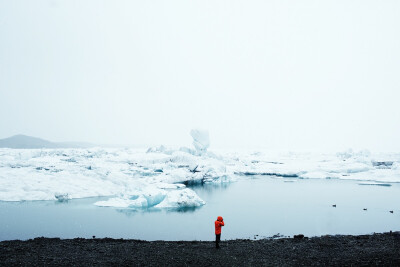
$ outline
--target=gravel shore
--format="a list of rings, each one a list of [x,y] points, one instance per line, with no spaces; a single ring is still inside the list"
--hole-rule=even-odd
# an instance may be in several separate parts
[[[221,249],[215,249],[213,242],[199,241],[156,241],[150,242],[146,241],[102,238],[86,239],[78,238],[74,239],[40,238],[24,241],[17,240],[0,242],[0,266],[29,265],[58,265],[90,266],[94,265],[159,266],[171,265],[176,266],[209,266],[213,265],[236,266],[283,265],[289,266],[307,265],[375,265],[400,266],[400,232],[389,233],[354,236],[327,236],[308,238],[292,238],[253,240],[230,240],[221,242]]]

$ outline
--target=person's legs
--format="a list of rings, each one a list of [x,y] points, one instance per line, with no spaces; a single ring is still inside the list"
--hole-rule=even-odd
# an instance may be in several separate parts
[[[216,248],[220,248],[219,247],[220,238],[221,234],[216,234]]]

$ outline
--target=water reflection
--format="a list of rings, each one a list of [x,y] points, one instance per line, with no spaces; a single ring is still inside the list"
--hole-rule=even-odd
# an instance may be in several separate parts
[[[169,208],[165,208],[163,209],[154,207],[148,208],[116,208],[115,210],[118,212],[130,217],[134,216],[138,214],[149,213],[192,213],[202,208],[202,206],[198,207],[183,207]],[[112,207],[108,207],[108,209],[113,209]]]
[[[188,186],[189,188],[193,190],[198,194],[206,194],[209,196],[219,193],[221,191],[227,190],[231,185],[233,183],[228,182],[224,183],[211,183],[195,184]]]
[[[123,208],[125,209],[114,209],[119,213],[121,213],[127,216],[128,217],[132,217],[136,215],[137,215],[138,211],[139,210],[133,209]]]
[[[169,213],[179,212],[180,213],[192,213],[203,207],[201,206],[199,207],[184,207],[172,208],[166,209],[166,212]]]
[[[54,200],[54,205],[68,205],[70,200],[66,200],[60,201],[56,200],[55,202]]]

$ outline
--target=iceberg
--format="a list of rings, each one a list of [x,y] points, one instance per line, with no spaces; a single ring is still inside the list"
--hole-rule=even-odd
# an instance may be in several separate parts
[[[95,202],[99,206],[121,207],[139,209],[144,208],[195,207],[204,205],[204,201],[189,187],[193,184],[233,182],[237,179],[250,179],[253,175],[270,176],[287,181],[299,179],[331,179],[354,180],[371,184],[388,184],[400,182],[400,153],[388,153],[374,154],[367,151],[355,152],[351,150],[335,154],[311,153],[297,153],[293,152],[279,153],[271,151],[242,151],[238,152],[226,150],[208,151],[210,145],[208,131],[191,130],[195,149],[185,148],[168,148],[164,146],[148,149],[105,148],[33,149],[18,149],[0,148],[0,201],[48,200],[63,201],[76,198],[97,197],[108,197],[108,200]]]
[[[198,207],[204,205],[205,203],[193,190],[186,188],[185,189],[179,190],[169,191],[165,197],[165,199],[159,204],[154,207],[158,208],[179,208],[194,207]]]
[[[131,199],[128,197],[115,197],[105,201],[99,201],[95,203],[94,204],[94,205],[102,207],[106,207],[125,208],[142,208],[147,207],[147,204],[146,199],[142,198]]]
[[[198,153],[202,154],[206,152],[209,146],[210,146],[209,135],[208,131],[204,130],[196,129],[192,129],[190,133],[193,139],[193,144]]]
[[[226,182],[230,180],[223,157],[218,157],[214,154],[205,152],[209,145],[208,133],[200,131],[193,131],[194,138],[197,150],[168,148],[161,146],[144,150],[137,149],[103,148],[43,149],[39,150],[27,149],[0,149],[0,200],[5,201],[41,200],[64,201],[75,198],[98,197],[110,197],[105,201],[98,201],[94,205],[105,206],[134,208],[165,207],[194,207],[204,205],[204,201],[192,190],[185,186],[193,183],[216,182]]]
[[[390,169],[393,165],[394,162],[392,161],[376,161],[372,160],[372,165],[376,168],[386,169]]]
[[[206,203],[192,190],[187,188],[183,188],[178,190],[169,190],[171,191],[163,190],[153,191],[154,189],[139,195],[132,195],[134,196],[125,195],[123,196],[110,198],[109,200],[96,202],[95,205],[105,207],[130,208],[138,209],[149,208],[175,208],[194,207],[198,207],[203,205]]]
[[[350,151],[333,154],[311,153],[278,153],[274,152],[252,153],[250,152],[230,155],[231,161],[226,164],[228,171],[240,176],[247,177],[256,175],[265,176],[270,176],[286,178],[307,179],[337,179],[367,181],[374,181],[380,183],[387,183],[400,182],[400,168],[398,168],[400,160],[400,153],[373,154],[365,150],[358,152]]]

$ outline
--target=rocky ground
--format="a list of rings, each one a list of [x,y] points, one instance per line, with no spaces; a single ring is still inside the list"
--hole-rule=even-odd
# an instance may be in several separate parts
[[[276,265],[377,265],[400,266],[400,232],[355,236],[326,236],[310,238],[293,238],[253,240],[230,240],[221,242],[221,249],[215,249],[213,242],[192,241],[181,241],[177,242],[161,241],[147,242],[147,241],[116,239],[73,239],[37,238],[25,241],[6,241],[0,242],[0,266],[25,265],[68,265],[81,266],[104,265],[138,265],[163,266],[167,265],[180,266],[195,265],[208,266],[243,266]]]

